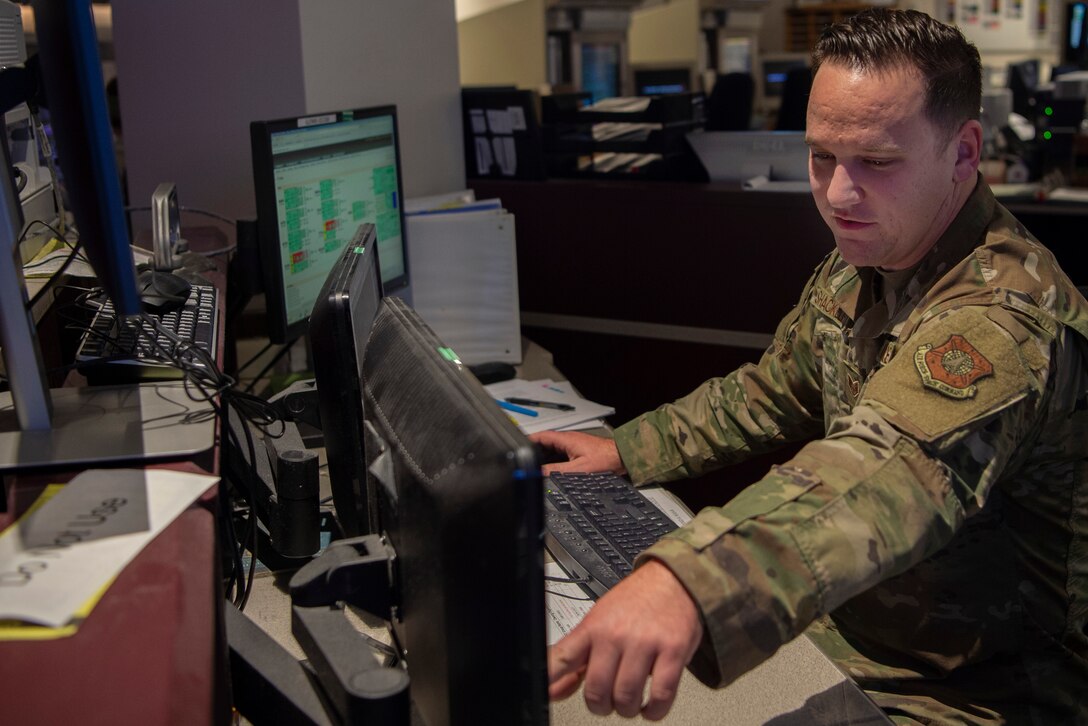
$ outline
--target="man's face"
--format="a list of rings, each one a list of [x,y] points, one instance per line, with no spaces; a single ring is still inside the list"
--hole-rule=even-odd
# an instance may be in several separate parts
[[[974,172],[961,164],[964,153],[959,133],[945,143],[946,133],[932,125],[923,113],[924,87],[920,75],[912,68],[876,73],[860,73],[842,65],[822,64],[814,79],[808,107],[806,139],[810,147],[810,177],[813,194],[822,217],[832,230],[841,256],[852,265],[905,270],[921,260],[953,219],[965,199],[961,186],[969,179],[973,186]]]

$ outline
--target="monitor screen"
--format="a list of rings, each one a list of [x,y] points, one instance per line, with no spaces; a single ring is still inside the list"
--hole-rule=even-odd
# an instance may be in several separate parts
[[[718,46],[718,61],[717,72],[722,73],[730,73],[735,72],[752,73],[752,60],[755,44],[753,37],[738,35],[727,35],[720,38]]]
[[[361,362],[356,351],[362,350],[368,337],[382,297],[375,229],[372,223],[361,224],[351,242],[344,247],[326,279],[312,312],[310,323],[309,338],[331,486],[337,520],[344,535],[352,537],[377,531],[370,515],[377,513],[374,504],[368,497],[366,483],[366,464],[362,449],[362,399],[360,386]]]
[[[685,66],[677,68],[639,69],[634,70],[634,79],[637,95],[647,96],[686,93],[691,91],[691,70]]]
[[[1081,68],[1088,68],[1088,2],[1080,1],[1069,3],[1066,7],[1066,20],[1064,30],[1063,62]]]
[[[305,334],[310,313],[333,264],[362,222],[372,222],[376,227],[384,290],[387,294],[409,284],[397,126],[395,107],[387,106],[252,123],[251,134],[260,254],[272,342],[287,342]]]
[[[581,90],[591,93],[591,103],[607,98],[617,97],[620,93],[620,46],[612,43],[593,43],[587,42],[580,45],[581,75]]]
[[[765,56],[760,60],[763,84],[763,97],[768,98],[776,98],[781,97],[786,79],[789,71],[795,68],[804,68],[808,65],[806,57],[787,57],[777,58]]]
[[[395,552],[394,578],[400,599],[392,631],[406,656],[413,704],[428,726],[452,724],[548,724],[548,715],[543,578],[543,496],[539,465],[534,449],[469,371],[401,299],[385,297],[366,345],[362,371],[366,450],[371,487],[379,494],[381,528]]]

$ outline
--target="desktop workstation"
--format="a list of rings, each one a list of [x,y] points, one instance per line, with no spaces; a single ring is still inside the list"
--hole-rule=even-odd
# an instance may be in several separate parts
[[[566,723],[568,718],[573,718],[573,716],[567,716],[572,710],[577,710],[579,707],[577,701],[572,701],[557,707],[553,712],[553,721],[557,723]],[[710,694],[710,700],[712,704],[710,707],[711,713],[720,712],[716,709],[728,708],[732,709],[735,707],[722,705],[728,701],[715,701],[713,697],[717,695],[724,699],[728,699],[728,692],[724,692],[721,694]],[[786,209],[794,210],[792,209],[802,210],[801,206],[792,207],[787,203],[783,205],[780,201],[778,203],[768,200],[766,200],[756,205],[763,204],[767,205],[763,209],[765,216],[770,214],[769,209],[776,208],[781,209],[784,205]],[[441,363],[437,363],[439,370],[452,369],[452,366],[447,365],[453,362],[447,360],[446,364]],[[667,233],[657,237],[659,243],[663,240],[667,240],[671,243],[673,238]],[[766,684],[755,687],[755,694],[762,694],[763,691],[768,690]],[[736,205],[741,206],[751,202],[751,198],[745,199],[738,198]],[[749,294],[758,296],[762,291],[757,288],[749,291]],[[782,288],[786,287],[795,288],[794,281],[790,279],[789,284],[783,283]],[[738,327],[736,328],[729,328],[730,330],[734,330],[742,332],[747,332],[748,328]],[[677,713],[679,718],[683,718],[684,711],[681,703],[680,709]],[[720,262],[720,266],[724,268],[731,264],[728,260]],[[712,199],[712,200],[701,202],[705,204],[714,204],[717,200]],[[805,250],[805,254],[817,254],[817,252],[812,250]],[[648,190],[647,194],[654,194],[653,190]],[[738,339],[743,340],[747,340],[742,336],[738,336]],[[337,498],[335,490],[333,491],[334,500]],[[336,460],[339,461],[343,460],[337,455]],[[369,245],[363,244],[364,249],[369,247]],[[651,332],[659,330],[657,329],[651,328]],[[666,322],[675,322],[675,320],[669,320]],[[779,674],[778,678],[783,678],[783,676]],[[445,369],[440,367],[445,365]],[[766,715],[764,715],[764,720],[766,720]],[[428,411],[428,415],[432,412]],[[705,715],[701,718],[705,719]],[[575,379],[578,380],[578,379],[575,375]],[[797,717],[800,719],[803,717]]]

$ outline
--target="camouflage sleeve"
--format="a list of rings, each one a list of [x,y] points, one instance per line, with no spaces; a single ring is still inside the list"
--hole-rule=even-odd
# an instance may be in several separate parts
[[[906,570],[946,544],[966,517],[977,511],[1015,452],[1033,432],[1049,374],[1049,355],[1055,332],[1010,312],[974,308],[950,312],[922,325],[888,365],[873,376],[853,412],[835,421],[825,438],[808,444],[792,461],[775,469],[722,508],[703,510],[692,522],[643,553],[668,565],[700,606],[707,636],[690,668],[703,682],[723,686],[764,660],[820,616],[885,579]]]
[[[708,380],[687,396],[641,416],[615,429],[615,440],[628,474],[635,483],[668,481],[692,477],[775,448],[784,443],[808,439],[822,432],[821,396],[816,380],[817,370],[812,351],[812,310],[809,301],[818,270],[807,284],[797,305],[778,325],[772,344],[757,364],[746,364],[727,376]]]

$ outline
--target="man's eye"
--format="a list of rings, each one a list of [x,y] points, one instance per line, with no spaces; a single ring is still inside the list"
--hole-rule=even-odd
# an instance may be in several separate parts
[[[883,168],[889,166],[891,162],[887,160],[877,159],[867,159],[866,164],[872,167],[877,168]]]
[[[834,159],[834,156],[828,153],[822,152],[812,152],[812,158],[817,161],[830,161]]]

